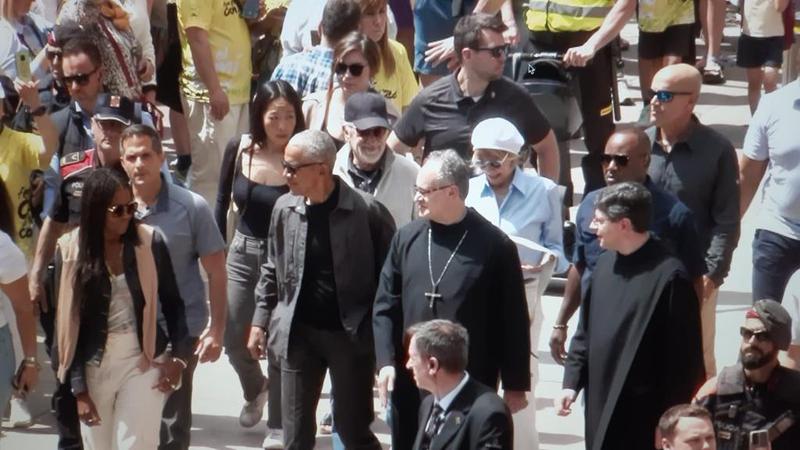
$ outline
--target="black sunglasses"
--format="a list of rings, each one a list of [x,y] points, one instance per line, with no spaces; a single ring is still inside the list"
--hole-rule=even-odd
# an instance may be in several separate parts
[[[490,52],[492,57],[497,58],[502,57],[508,53],[509,47],[508,43],[503,45],[494,47],[482,47],[474,48],[474,50],[479,51],[485,51]]]
[[[668,103],[672,101],[676,95],[691,95],[691,92],[678,92],[666,90],[659,90],[654,92],[654,96],[659,102],[664,103]]]
[[[70,76],[63,76],[61,79],[65,86],[71,86],[73,82],[78,84],[80,86],[84,86],[88,83],[91,76],[92,75],[97,72],[98,68],[96,68],[90,72],[86,74],[81,74]]]
[[[350,74],[355,77],[361,76],[365,67],[363,64],[357,64],[359,63],[349,65],[344,63],[337,63],[333,71],[339,76],[343,76],[349,69]]]
[[[289,175],[295,175],[300,169],[311,166],[315,165],[322,164],[321,162],[314,162],[294,165],[284,160],[283,159],[281,163],[285,172]]]
[[[137,208],[137,202],[133,201],[127,204],[119,204],[110,206],[106,209],[112,216],[117,217],[129,216],[133,215]]]
[[[740,327],[740,334],[744,341],[749,341],[754,335],[758,342],[762,342],[771,341],[771,337],[768,331],[764,330],[757,331],[751,330],[745,327]]]
[[[609,165],[612,161],[619,167],[625,167],[629,163],[630,157],[626,155],[616,155],[602,154],[601,157],[601,161],[603,165]]]

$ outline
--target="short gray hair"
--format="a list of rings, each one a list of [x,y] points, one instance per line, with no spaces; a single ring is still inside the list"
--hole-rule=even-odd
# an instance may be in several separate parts
[[[455,184],[459,190],[459,195],[462,200],[466,199],[469,188],[469,180],[472,174],[469,166],[465,160],[454,150],[449,149],[431,152],[427,157],[424,166],[433,163],[439,163],[438,176],[438,180],[444,184]]]
[[[469,340],[468,333],[465,327],[452,321],[441,319],[437,319],[413,325],[409,330],[416,343],[416,350],[425,356],[436,358],[441,368],[450,373],[461,373],[467,368]]]
[[[317,130],[305,130],[294,135],[289,141],[287,145],[301,148],[304,154],[315,162],[325,163],[333,167],[336,157],[337,150],[334,141],[327,133]]]

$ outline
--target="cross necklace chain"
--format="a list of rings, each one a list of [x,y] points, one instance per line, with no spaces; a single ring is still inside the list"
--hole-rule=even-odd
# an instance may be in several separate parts
[[[438,300],[442,300],[442,295],[438,291],[438,286],[442,280],[450,264],[460,248],[468,233],[468,230],[465,230],[458,243],[446,262],[438,279],[434,281],[431,252],[432,232],[432,228],[428,228],[428,239],[427,246],[429,271],[430,279],[432,287],[430,292],[425,292],[424,295],[428,300],[430,309],[435,311],[435,302]]]

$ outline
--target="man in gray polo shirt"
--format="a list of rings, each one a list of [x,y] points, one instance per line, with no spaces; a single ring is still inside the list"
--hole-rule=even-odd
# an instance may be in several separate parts
[[[177,279],[179,290],[184,301],[187,322],[190,334],[198,338],[197,349],[183,373],[182,386],[168,398],[163,411],[160,449],[188,449],[190,443],[192,376],[197,363],[218,360],[221,351],[227,305],[224,242],[208,205],[198,194],[164,181],[160,171],[164,158],[159,135],[150,127],[135,125],[126,129],[121,135],[122,163],[131,180],[134,196],[138,204],[137,218],[147,224],[157,227],[165,237]],[[200,272],[201,263],[207,274],[211,319],[209,324],[209,307],[206,300],[206,292]]]
[[[795,271],[800,270],[800,169],[800,140],[797,133],[797,127],[800,122],[800,81],[796,80],[782,88],[763,97],[749,125],[740,158],[741,216],[746,212],[762,179],[766,175],[753,245],[752,293],[754,301],[765,298],[776,299],[782,298],[789,279]]]

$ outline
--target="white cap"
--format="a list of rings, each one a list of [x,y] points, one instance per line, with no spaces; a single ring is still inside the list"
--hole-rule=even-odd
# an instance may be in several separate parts
[[[499,150],[518,155],[524,143],[524,139],[515,126],[507,120],[502,118],[491,118],[482,121],[474,128],[471,139],[473,150]]]

